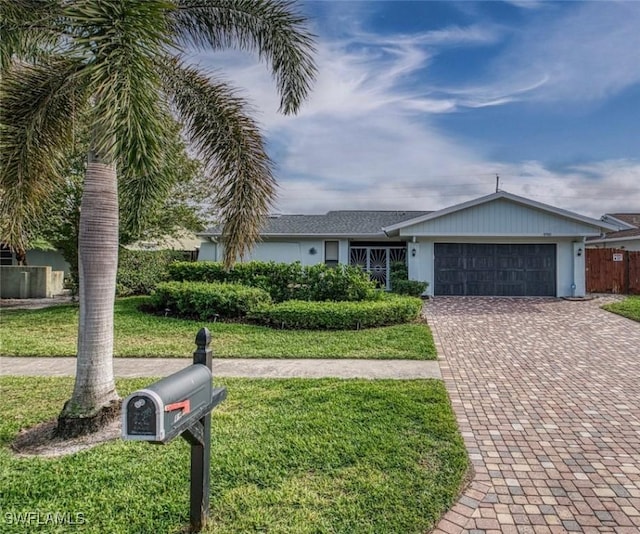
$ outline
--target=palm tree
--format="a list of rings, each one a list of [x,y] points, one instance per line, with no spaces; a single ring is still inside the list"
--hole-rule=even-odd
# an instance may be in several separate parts
[[[255,52],[269,64],[281,98],[280,112],[296,113],[308,93],[315,74],[312,37],[293,5],[286,0],[4,0],[0,5],[0,68],[2,72],[0,110],[0,212],[2,216],[2,239],[15,249],[23,249],[25,231],[60,182],[63,154],[73,142],[74,121],[81,113],[89,115],[92,128],[81,209],[79,244],[80,306],[75,387],[58,420],[58,435],[69,436],[96,430],[117,413],[119,400],[113,377],[113,315],[118,246],[118,172],[122,173],[123,209],[133,227],[142,218],[145,207],[165,195],[167,186],[158,176],[170,117],[176,115],[211,176],[214,201],[224,227],[225,263],[228,267],[256,241],[261,223],[275,197],[275,181],[259,128],[246,112],[246,103],[229,84],[205,74],[188,63],[185,49],[212,50],[234,47]]]

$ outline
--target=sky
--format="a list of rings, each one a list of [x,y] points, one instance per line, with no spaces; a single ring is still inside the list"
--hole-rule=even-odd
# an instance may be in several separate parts
[[[274,213],[319,213],[339,209],[436,210],[495,192],[497,174],[500,189],[534,200],[597,218],[606,213],[640,210],[640,1],[552,2],[519,0],[483,2],[381,1],[314,1],[297,3],[316,37],[318,76],[311,95],[296,116],[278,115],[279,97],[267,66],[250,53],[234,51],[196,55],[201,68],[224,73],[224,78],[241,89],[264,133],[279,187]]]

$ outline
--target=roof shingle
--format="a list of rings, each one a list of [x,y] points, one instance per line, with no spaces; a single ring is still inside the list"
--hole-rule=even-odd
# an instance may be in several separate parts
[[[381,228],[431,213],[427,211],[372,211],[348,210],[344,211],[331,211],[322,215],[281,215],[268,217],[261,232],[261,236],[280,235],[352,235],[385,236]],[[209,236],[221,235],[222,229],[219,225],[208,229],[200,235]]]

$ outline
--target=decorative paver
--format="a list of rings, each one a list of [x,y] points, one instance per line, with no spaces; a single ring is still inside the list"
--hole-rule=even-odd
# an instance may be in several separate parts
[[[435,336],[443,376],[475,471],[475,478],[454,508],[445,515],[434,532],[487,534],[496,533],[640,533],[640,324],[599,309],[606,299],[581,302],[536,298],[482,298],[436,297],[425,306],[425,314]]]

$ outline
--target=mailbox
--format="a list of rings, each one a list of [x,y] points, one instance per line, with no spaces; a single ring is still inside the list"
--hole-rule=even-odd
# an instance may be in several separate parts
[[[140,440],[163,445],[180,435],[191,445],[190,515],[191,532],[200,532],[206,521],[209,509],[210,475],[211,415],[212,409],[226,398],[227,390],[223,387],[213,388],[212,383],[212,351],[210,347],[211,335],[208,329],[201,327],[196,336],[197,349],[193,354],[193,365],[186,368],[128,396],[122,404],[122,438],[126,440]]]
[[[204,364],[194,364],[186,368],[156,382],[146,388],[134,392],[124,400],[122,412],[122,438],[128,440],[140,440],[158,443],[166,443],[194,425],[226,397],[226,388],[212,388],[212,372]]]

